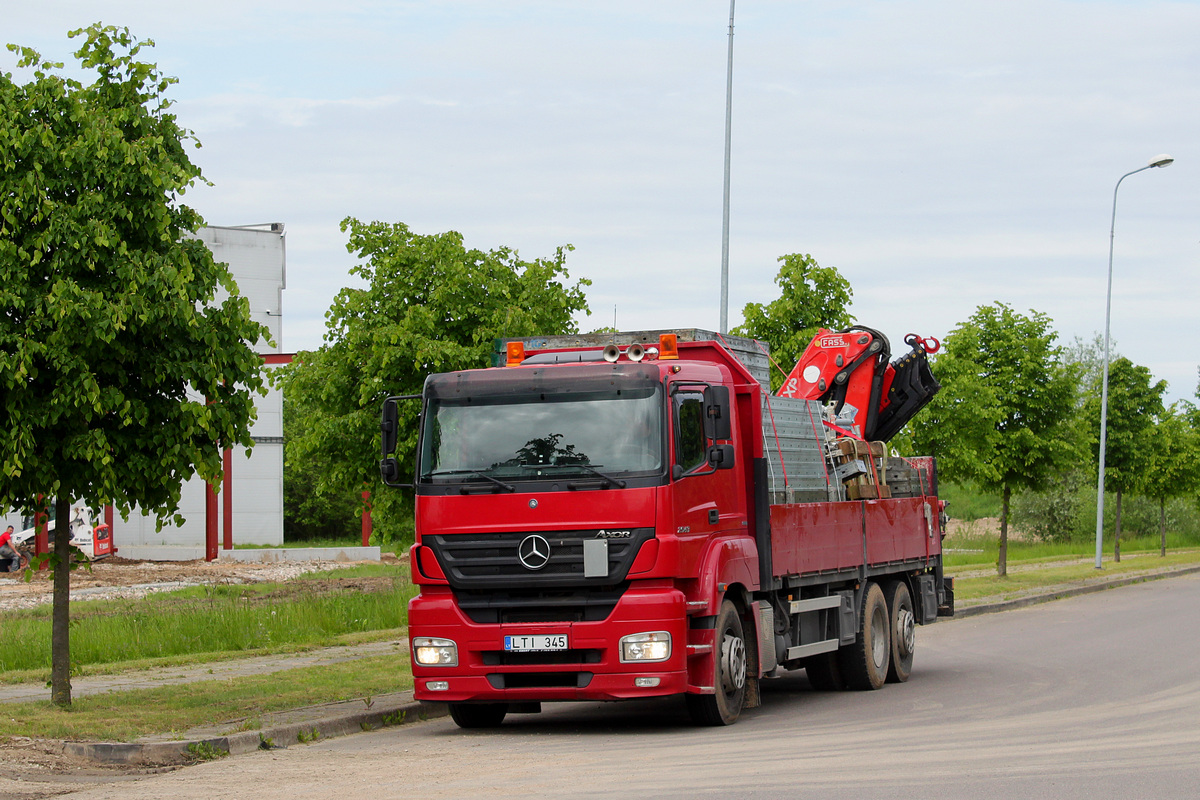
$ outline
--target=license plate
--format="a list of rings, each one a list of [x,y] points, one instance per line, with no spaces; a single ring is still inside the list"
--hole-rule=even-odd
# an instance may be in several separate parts
[[[524,652],[559,651],[568,649],[568,637],[565,633],[556,635],[540,635],[504,636],[504,647],[505,651]]]

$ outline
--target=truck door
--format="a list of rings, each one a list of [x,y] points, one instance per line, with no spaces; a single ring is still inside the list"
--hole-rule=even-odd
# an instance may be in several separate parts
[[[737,471],[726,467],[732,466],[733,447],[717,448],[730,462],[723,464],[714,464],[711,454],[719,442],[706,433],[705,421],[711,403],[706,401],[704,385],[679,385],[671,392],[672,426],[672,501],[676,531],[681,545],[681,558],[684,576],[693,574],[703,554],[705,541],[715,533],[723,531],[745,531],[746,515],[736,502],[735,480]],[[732,413],[731,404],[727,404],[722,413]]]

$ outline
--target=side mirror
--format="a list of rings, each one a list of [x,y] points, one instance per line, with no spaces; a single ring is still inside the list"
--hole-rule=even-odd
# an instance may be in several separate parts
[[[398,417],[398,398],[390,397],[383,402],[381,418],[381,442],[382,456],[387,457],[395,451],[397,443],[399,418]],[[386,474],[383,480],[387,480]]]
[[[735,455],[733,445],[727,444],[718,444],[710,447],[708,451],[708,462],[711,467],[718,470],[734,468],[735,462]]]
[[[381,460],[379,464],[381,477],[384,483],[390,485],[394,483],[399,477],[399,465],[397,459],[389,457]]]
[[[724,386],[706,386],[704,390],[704,424],[705,434],[709,439],[719,440],[732,438],[730,398],[729,388]]]

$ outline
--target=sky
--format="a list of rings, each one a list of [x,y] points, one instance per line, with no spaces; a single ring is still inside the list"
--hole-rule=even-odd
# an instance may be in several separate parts
[[[346,217],[404,223],[420,234],[459,230],[470,248],[512,247],[529,260],[573,244],[566,263],[572,278],[588,278],[590,314],[577,319],[582,331],[616,323],[621,330],[719,326],[723,169],[729,5],[725,0],[562,2],[527,0],[288,0],[188,3],[134,0],[0,0],[0,37],[69,63],[78,44],[65,33],[96,21],[124,27],[157,45],[142,54],[180,81],[170,91],[179,120],[204,146],[192,156],[212,185],[193,188],[183,199],[215,226],[283,222],[288,230],[283,349],[318,348],[325,333],[324,314],[355,263],[338,224]],[[1197,387],[1200,280],[1200,2],[889,0],[880,2],[741,0],[735,12],[728,321],[736,327],[745,304],[776,299],[779,256],[805,252],[850,280],[856,322],[885,332],[897,354],[907,332],[942,338],[980,306],[999,301],[1048,315],[1064,344],[1102,334],[1114,192],[1118,179],[1166,152],[1176,163],[1130,176],[1119,187],[1113,247],[1112,330],[1114,349],[1170,383],[1166,399],[1193,398]],[[12,72],[16,57],[4,51],[0,70]]]

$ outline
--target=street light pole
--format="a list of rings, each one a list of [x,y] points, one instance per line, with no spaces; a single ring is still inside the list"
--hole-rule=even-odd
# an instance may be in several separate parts
[[[1104,516],[1106,435],[1110,338],[1113,251],[1115,235],[1115,223],[1117,192],[1122,181],[1129,176],[1153,168],[1161,168],[1170,165],[1174,159],[1170,156],[1164,154],[1158,156],[1145,166],[1125,174],[1118,180],[1114,190],[1110,236],[1110,247],[1107,282],[1101,412],[1097,496],[1097,510],[1095,568],[1102,569],[1102,549]]]
[[[734,11],[735,0],[731,0],[729,24],[727,70],[727,95],[725,127],[723,212],[722,245],[720,331],[723,335],[728,333],[729,229],[730,207],[731,116],[732,100]]]

